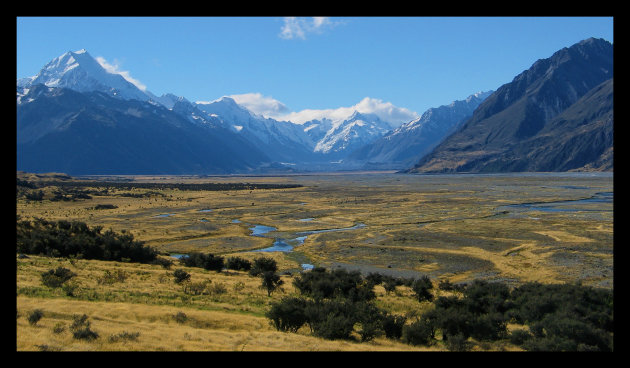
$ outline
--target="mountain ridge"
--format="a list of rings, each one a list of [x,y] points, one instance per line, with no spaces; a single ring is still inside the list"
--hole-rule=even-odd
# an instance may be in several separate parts
[[[536,61],[531,67],[518,75],[510,82],[500,87],[479,106],[471,118],[466,121],[457,131],[448,137],[407,172],[494,172],[517,171],[525,169],[527,165],[501,165],[497,158],[517,154],[513,149],[518,146],[523,156],[524,142],[532,142],[551,120],[576,103],[591,90],[607,80],[613,78],[613,45],[603,39],[588,39],[558,51],[549,58]],[[550,166],[540,165],[551,171],[561,170]]]

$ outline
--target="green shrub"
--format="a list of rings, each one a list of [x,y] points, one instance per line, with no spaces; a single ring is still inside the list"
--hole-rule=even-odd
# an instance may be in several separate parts
[[[181,324],[186,322],[188,319],[187,315],[185,313],[181,312],[177,312],[177,313],[173,315],[173,318],[176,322]]]
[[[196,267],[203,268],[207,270],[220,271],[224,268],[224,258],[220,256],[216,256],[212,254],[206,254],[194,252],[180,258],[180,262],[189,267]]]
[[[446,345],[449,350],[450,351],[463,352],[468,351],[472,348],[472,344],[468,341],[467,337],[462,334],[455,334],[457,335],[450,336],[446,342]]]
[[[100,284],[110,285],[116,283],[121,283],[125,281],[129,277],[128,273],[123,270],[118,269],[114,273],[107,269],[102,277],[97,278],[97,283]]]
[[[252,264],[249,260],[239,257],[235,256],[237,257],[231,257],[227,259],[226,266],[227,269],[235,270],[248,271],[252,268]]]
[[[522,345],[532,337],[531,333],[529,331],[520,329],[518,330],[512,331],[509,337],[511,343],[517,345]]]
[[[73,322],[69,329],[73,333],[73,337],[76,339],[93,340],[99,337],[98,333],[92,330],[91,329],[91,324],[88,320],[87,322],[88,316],[84,314],[80,316],[78,315],[73,315]]]
[[[58,334],[60,334],[64,332],[65,330],[65,324],[61,322],[58,322],[53,328],[53,333]]]
[[[122,332],[117,334],[113,334],[109,336],[108,341],[111,343],[122,341],[133,341],[137,340],[140,334],[139,332],[128,332],[124,331]]]
[[[57,269],[53,270],[49,270],[41,274],[42,282],[45,286],[52,288],[58,288],[62,286],[65,282],[77,275],[70,270],[62,267],[58,267]]]
[[[176,269],[173,274],[173,275],[175,278],[175,283],[180,284],[184,282],[189,280],[191,276],[189,273],[182,269]]]
[[[29,314],[27,318],[30,325],[35,325],[40,321],[44,314],[42,309],[36,309],[29,313]]]
[[[434,328],[428,321],[423,319],[412,323],[408,325],[403,326],[402,333],[402,341],[408,344],[415,345],[427,345],[431,344],[434,338]]]
[[[17,232],[16,245],[18,253],[32,254],[59,257],[76,257],[86,259],[93,259],[113,261],[121,261],[126,258],[133,262],[149,263],[155,260],[157,252],[154,248],[145,247],[143,242],[135,241],[132,234],[128,232],[118,234],[110,230],[101,233],[102,227],[98,226],[91,228],[82,222],[61,220],[56,222],[39,219],[17,221]]]
[[[423,277],[414,281],[411,287],[414,292],[416,297],[419,302],[426,301],[433,301],[433,295],[430,290],[433,288],[433,284],[428,276],[423,276]]]
[[[304,299],[295,297],[285,297],[280,302],[272,303],[270,309],[265,313],[266,317],[270,319],[272,324],[278,331],[289,332],[297,332],[307,321],[307,317],[305,310],[307,303]]]
[[[386,337],[390,339],[396,339],[396,340],[401,338],[403,333],[403,327],[405,324],[407,319],[405,316],[391,315],[385,315],[382,320],[382,327],[384,331]]]

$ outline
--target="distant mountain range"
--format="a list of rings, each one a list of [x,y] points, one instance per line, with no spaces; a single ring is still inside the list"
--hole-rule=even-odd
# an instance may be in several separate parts
[[[536,61],[529,69],[516,76],[513,81],[502,86],[482,103],[473,114],[457,131],[450,135],[431,152],[422,158],[409,172],[421,173],[436,172],[509,172],[532,171],[607,170],[613,170],[613,45],[605,40],[591,38],[556,52],[549,58]]]
[[[158,96],[137,87],[118,74],[109,73],[86,51],[68,52],[52,60],[34,77],[17,79],[17,170],[36,172],[64,172],[71,175],[90,174],[204,174],[259,173],[351,169],[399,169],[415,172],[612,170],[612,89],[612,45],[604,40],[589,39],[559,51],[550,58],[538,61],[529,69],[496,91],[479,92],[451,104],[429,109],[419,118],[403,124],[385,121],[377,115],[355,111],[347,116],[323,117],[300,124],[272,119],[255,114],[228,96],[209,102],[190,102],[186,98],[168,94]]]

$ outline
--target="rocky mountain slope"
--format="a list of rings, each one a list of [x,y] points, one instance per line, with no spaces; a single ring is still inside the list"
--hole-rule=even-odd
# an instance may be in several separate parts
[[[479,106],[472,116],[456,132],[449,136],[430,153],[419,161],[409,172],[502,172],[525,171],[558,171],[612,168],[612,111],[613,45],[605,40],[590,38],[553,54],[550,58],[539,60],[509,83],[502,86]]]

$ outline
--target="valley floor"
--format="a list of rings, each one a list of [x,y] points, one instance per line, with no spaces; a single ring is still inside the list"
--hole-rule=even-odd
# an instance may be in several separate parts
[[[134,238],[158,249],[164,258],[176,253],[200,252],[254,259],[262,254],[275,258],[288,286],[293,273],[302,272],[305,265],[350,269],[409,277],[430,276],[434,281],[467,282],[477,279],[505,282],[512,285],[530,281],[545,283],[580,282],[584,285],[613,289],[613,178],[611,173],[468,175],[415,175],[384,173],[365,173],[338,175],[295,175],[280,177],[132,177],[131,182],[172,183],[265,183],[302,185],[294,188],[210,191],[169,189],[104,189],[97,184],[87,198],[70,201],[46,200],[56,189],[44,188],[44,201],[17,199],[17,213],[22,219],[40,217],[49,220],[77,220],[117,232],[128,231]],[[270,300],[284,295],[276,292],[270,299],[247,275],[229,275],[203,270],[190,272],[195,277],[226,284],[228,293],[207,298],[185,296],[165,275],[169,272],[158,266],[78,260],[71,266],[67,260],[32,256],[17,261],[17,350],[427,350],[441,347],[415,347],[380,338],[368,343],[329,341],[302,334],[288,334],[275,331],[263,314]],[[54,325],[67,325],[73,314],[86,313],[103,336],[136,331],[140,334],[137,340],[101,339],[99,343],[74,342],[68,333],[53,333]],[[79,274],[81,297],[68,297],[59,290],[52,292],[41,285],[39,274],[62,263]],[[135,281],[105,287],[94,282],[106,269],[125,268]],[[290,252],[256,252],[272,246],[278,238],[295,245]],[[23,317],[36,307],[45,310],[44,318],[34,327]],[[400,313],[411,308],[402,299],[381,301]],[[270,226],[276,230],[252,237],[251,228],[256,225]],[[180,324],[171,317],[181,310],[190,318]],[[235,280],[243,282],[247,292],[233,293]],[[304,233],[313,231],[351,228],[351,230]],[[32,175],[24,180],[37,180]]]

